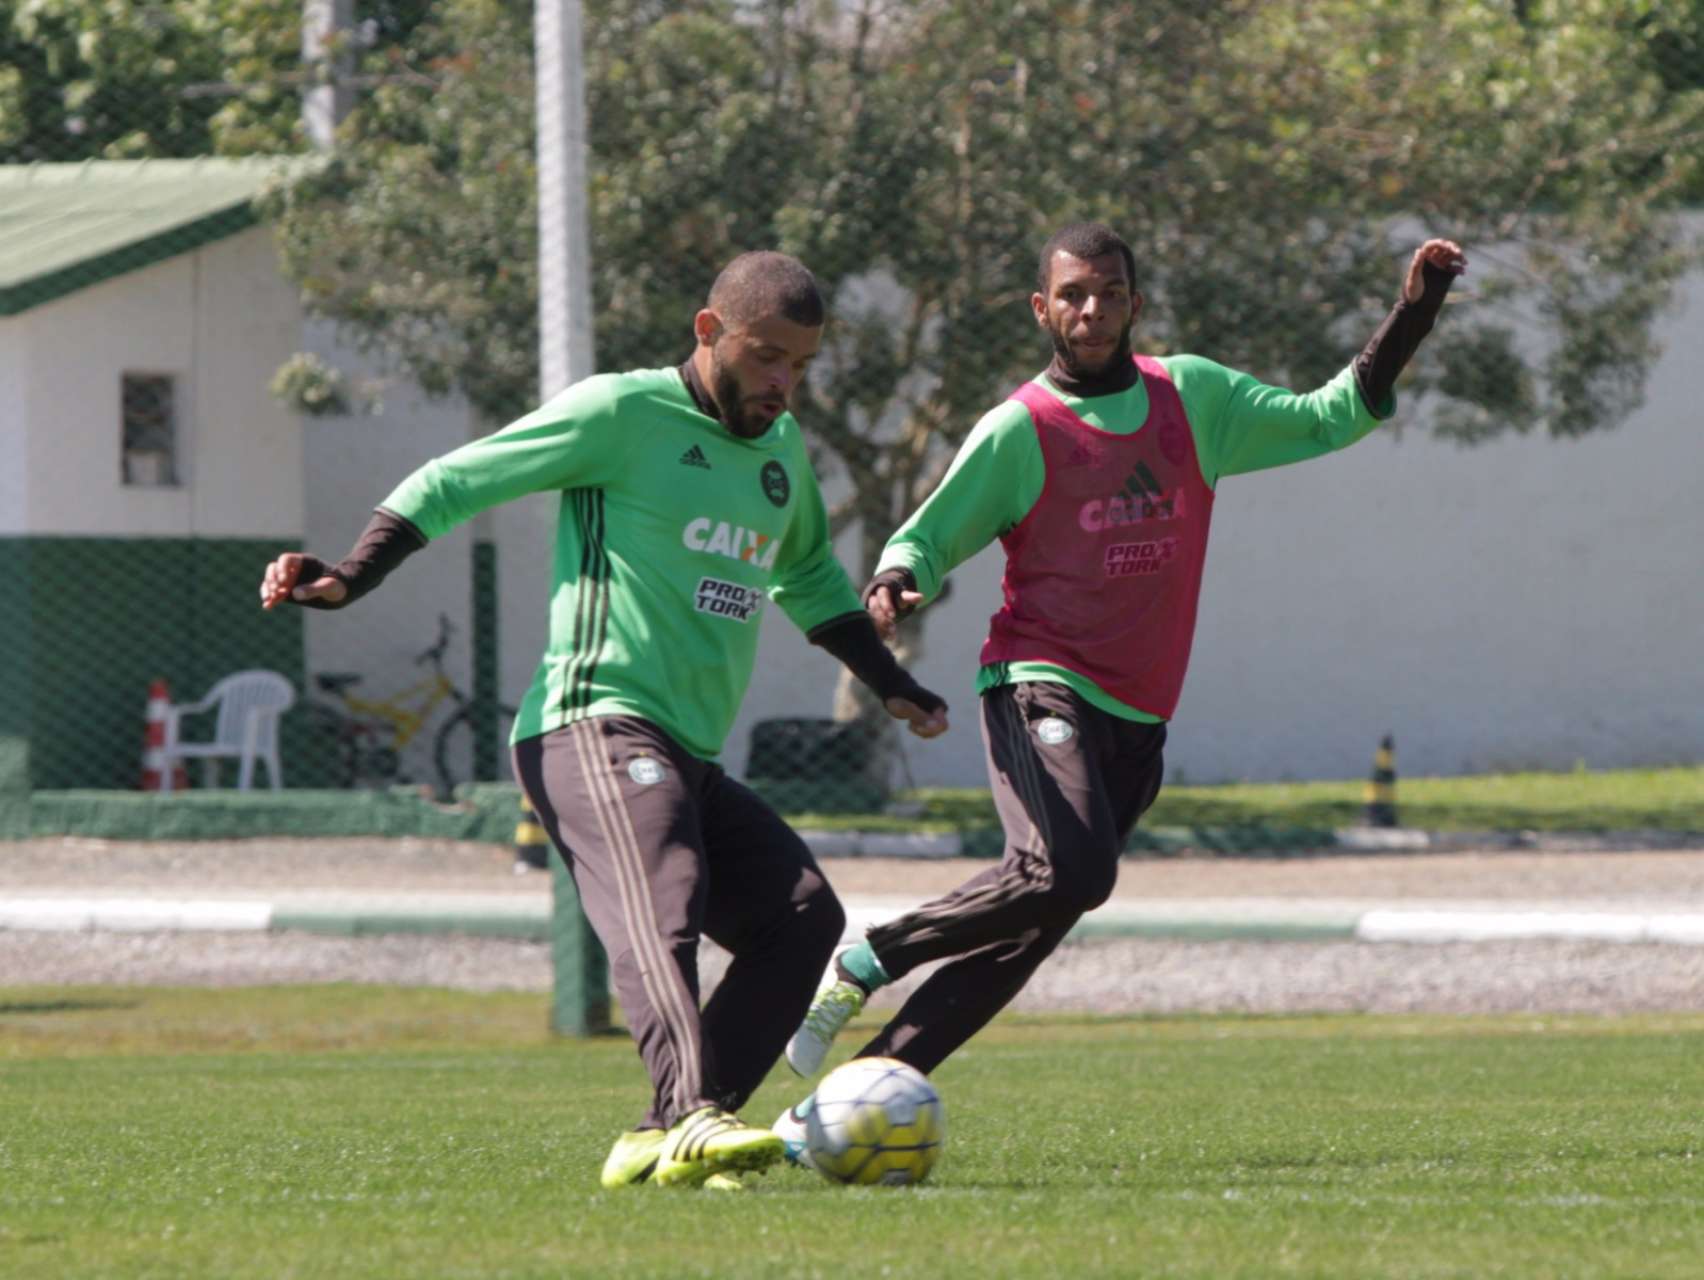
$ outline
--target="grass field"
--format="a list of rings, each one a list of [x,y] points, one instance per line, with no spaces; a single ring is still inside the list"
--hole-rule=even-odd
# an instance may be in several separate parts
[[[949,1109],[950,1143],[935,1180],[923,1189],[845,1191],[799,1171],[772,1172],[752,1195],[599,1191],[594,1172],[611,1137],[641,1106],[641,1072],[626,1038],[548,1043],[542,998],[360,988],[188,991],[0,989],[0,1274],[6,1277],[765,1276],[783,1277],[988,1276],[1698,1277],[1704,1259],[1704,1015],[1633,1019],[1297,1018],[1001,1021],[936,1075]],[[776,1075],[748,1111],[766,1120],[798,1092]]]
[[[1704,832],[1704,770],[1704,766],[1638,770],[1500,774],[1442,778],[1401,778],[1397,790],[1399,817],[1403,826],[1433,830],[1621,831],[1639,829]],[[1364,803],[1364,781],[1340,781],[1202,786],[1168,785],[1142,823],[1146,827],[1233,827],[1255,825],[1329,830],[1359,823]],[[922,809],[917,819],[826,814],[794,815],[794,824],[803,827],[908,830],[994,829],[998,824],[985,789],[931,788],[901,795]]]

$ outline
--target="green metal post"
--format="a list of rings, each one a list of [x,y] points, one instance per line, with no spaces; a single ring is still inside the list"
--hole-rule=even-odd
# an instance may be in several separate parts
[[[497,546],[491,539],[475,540],[472,551],[472,674],[474,702],[472,776],[475,781],[493,781],[499,777],[499,753],[507,744],[498,742],[498,635]]]
[[[553,849],[549,858],[553,894],[552,931],[553,997],[551,1011],[551,1028],[557,1035],[586,1036],[609,1030],[611,1020],[607,956],[582,910],[577,891],[559,854]]]

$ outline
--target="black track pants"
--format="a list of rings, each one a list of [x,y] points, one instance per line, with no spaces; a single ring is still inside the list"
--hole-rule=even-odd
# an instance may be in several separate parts
[[[893,1055],[928,1073],[1009,1003],[1082,915],[1105,901],[1115,885],[1123,843],[1161,788],[1166,727],[1115,717],[1088,703],[1063,684],[1038,682],[993,687],[981,700],[991,788],[1006,837],[1002,861],[939,899],[869,931],[868,940],[887,973],[895,979],[926,962],[957,956],[927,979],[859,1056]]]
[[[757,795],[714,765],[689,754],[656,724],[636,717],[595,717],[514,745],[515,772],[556,850],[565,858],[590,922],[609,955],[612,985],[656,1091],[643,1125],[665,1126],[707,1101],[735,1111],[765,1077],[809,1007],[818,981],[844,928],[844,911],[801,839]],[[696,954],[701,934],[724,946],[735,959],[701,1012]]]

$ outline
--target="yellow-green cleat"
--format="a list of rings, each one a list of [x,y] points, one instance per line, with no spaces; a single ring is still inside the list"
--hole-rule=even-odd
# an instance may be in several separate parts
[[[654,1128],[625,1132],[617,1139],[604,1164],[601,1175],[601,1185],[607,1189],[644,1185],[651,1179],[656,1168],[666,1134],[664,1130]]]
[[[683,1117],[665,1134],[652,1178],[656,1185],[667,1187],[705,1187],[714,1176],[764,1171],[783,1157],[784,1142],[769,1130],[746,1125],[734,1115],[714,1106],[704,1106]]]
[[[861,1011],[868,996],[860,986],[840,978],[832,964],[824,977],[804,1019],[785,1047],[785,1058],[795,1074],[809,1078],[820,1070],[835,1038],[850,1020]]]

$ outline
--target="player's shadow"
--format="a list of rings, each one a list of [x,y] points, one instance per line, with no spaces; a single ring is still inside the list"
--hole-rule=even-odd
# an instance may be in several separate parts
[[[41,1014],[132,1009],[140,1006],[140,1000],[126,1000],[89,998],[28,1001],[0,1002],[0,1016],[12,1014]]]

